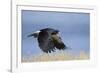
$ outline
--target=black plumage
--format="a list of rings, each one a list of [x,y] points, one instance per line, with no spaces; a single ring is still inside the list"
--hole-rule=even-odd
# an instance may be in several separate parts
[[[59,31],[51,28],[47,28],[40,30],[37,34],[36,32],[27,36],[31,37],[29,36],[35,36],[33,37],[37,38],[40,49],[44,52],[47,53],[55,52],[56,49],[62,50],[66,49],[66,47],[62,40],[60,36],[58,36]]]

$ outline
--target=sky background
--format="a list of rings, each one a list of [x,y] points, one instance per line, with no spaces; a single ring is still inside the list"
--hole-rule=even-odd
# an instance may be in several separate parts
[[[65,50],[66,52],[70,52],[72,54],[77,54],[81,52],[85,52],[85,53],[89,54],[90,48],[90,14],[88,13],[83,13],[67,12],[56,12],[38,11],[26,10],[22,10],[22,38],[22,56],[26,56],[35,55],[42,53],[43,53],[39,47],[38,44],[37,39],[32,37],[26,37],[30,34],[38,30],[46,28],[51,28],[58,29],[60,31],[60,35],[63,41],[66,45],[67,46],[71,48],[70,50]]]

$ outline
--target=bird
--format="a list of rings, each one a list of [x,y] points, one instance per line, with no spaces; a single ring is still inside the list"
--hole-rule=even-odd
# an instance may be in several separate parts
[[[59,30],[51,28],[43,28],[45,29],[40,29],[40,30],[28,35],[28,37],[32,37],[33,36],[35,38],[37,38],[38,44],[40,48],[43,52],[48,53],[54,52],[58,49],[59,50],[65,50],[67,48],[65,44],[63,43],[62,39],[59,35]]]

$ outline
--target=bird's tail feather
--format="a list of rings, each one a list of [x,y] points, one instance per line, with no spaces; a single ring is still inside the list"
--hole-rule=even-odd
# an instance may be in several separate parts
[[[31,37],[35,35],[33,34],[31,34],[26,37]]]

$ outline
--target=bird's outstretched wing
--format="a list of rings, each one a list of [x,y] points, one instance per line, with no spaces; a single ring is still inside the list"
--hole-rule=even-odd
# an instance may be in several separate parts
[[[38,41],[40,49],[44,52],[47,53],[52,53],[50,52],[55,50],[55,47],[53,41],[51,37],[51,35],[50,35],[46,32],[40,32],[38,37]]]
[[[60,50],[63,50],[67,48],[65,44],[63,42],[61,38],[62,37],[60,37],[56,35],[52,35],[52,37],[55,47]]]

